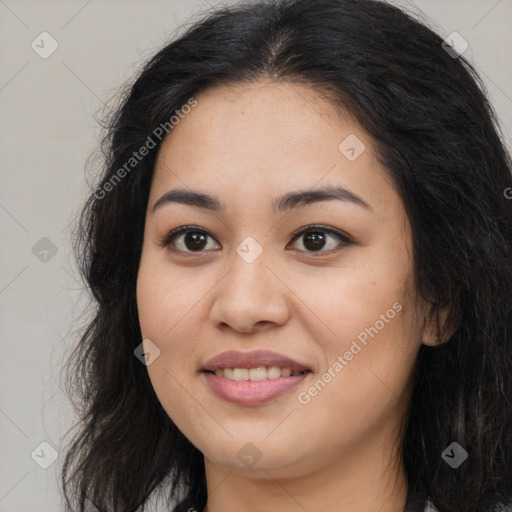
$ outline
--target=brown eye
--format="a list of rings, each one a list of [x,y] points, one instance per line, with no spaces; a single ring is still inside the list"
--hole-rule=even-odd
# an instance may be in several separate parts
[[[345,246],[351,243],[351,239],[344,234],[330,228],[319,226],[309,226],[302,229],[297,233],[294,234],[293,240],[301,239],[306,252],[312,252],[329,253]],[[330,239],[336,239],[339,241],[333,243]]]
[[[169,247],[171,251],[180,252],[204,252],[203,249],[210,249],[213,247],[208,247],[208,238],[212,238],[207,232],[199,228],[192,226],[183,226],[167,234],[161,242],[160,245],[164,247]]]
[[[311,231],[304,235],[303,234],[304,246],[309,250],[315,251],[322,249],[326,243],[327,237],[324,233],[320,232],[315,232]]]

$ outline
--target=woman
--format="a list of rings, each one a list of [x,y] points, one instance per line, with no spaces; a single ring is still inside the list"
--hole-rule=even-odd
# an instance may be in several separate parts
[[[83,211],[74,248],[98,308],[75,352],[68,376],[81,393],[82,427],[68,450],[61,478],[69,510],[100,510],[139,511],[155,493],[168,489],[168,503],[180,502],[175,511],[281,510],[475,512],[501,510],[512,506],[512,264],[511,161],[500,138],[498,125],[475,70],[454,47],[394,6],[371,0],[293,0],[246,4],[214,12],[150,59],[112,117],[105,142],[106,166]]]

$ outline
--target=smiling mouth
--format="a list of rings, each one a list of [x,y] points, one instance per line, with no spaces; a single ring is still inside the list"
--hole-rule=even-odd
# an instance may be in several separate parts
[[[247,368],[226,368],[214,370],[205,370],[205,373],[213,374],[219,377],[234,381],[253,381],[273,380],[281,378],[292,377],[309,373],[312,371],[306,369],[300,370],[293,370],[292,368],[273,366],[268,367],[260,366],[261,367]]]
[[[249,406],[256,407],[264,404],[292,390],[311,375],[313,371],[306,369],[298,369],[293,373],[291,368],[271,367],[255,367],[251,368],[226,368],[214,370],[202,370],[202,375],[205,379],[205,383],[217,397],[240,406]]]

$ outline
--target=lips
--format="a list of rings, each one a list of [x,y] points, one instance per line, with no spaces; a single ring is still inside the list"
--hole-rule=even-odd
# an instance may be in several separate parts
[[[206,371],[215,372],[216,370],[230,368],[246,368],[248,369],[260,367],[273,367],[289,368],[294,372],[298,372],[306,370],[311,371],[311,368],[288,357],[274,352],[257,350],[249,352],[229,351],[221,353],[206,362],[201,370]]]
[[[215,395],[225,401],[233,403],[239,406],[260,406],[292,390],[312,374],[312,370],[306,365],[284,355],[269,351],[253,351],[247,352],[229,351],[222,353],[207,361],[200,372],[202,380]]]

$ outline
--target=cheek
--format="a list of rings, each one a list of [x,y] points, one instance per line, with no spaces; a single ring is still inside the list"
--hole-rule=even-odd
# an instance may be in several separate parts
[[[180,273],[174,271],[170,265],[165,263],[162,257],[149,256],[146,258],[142,258],[137,281],[137,305],[141,330],[144,337],[157,340],[161,343],[172,336],[182,323],[186,323],[188,314],[198,300],[197,289]]]
[[[137,281],[137,304],[142,338],[151,340],[160,350],[159,357],[147,368],[154,387],[161,400],[166,400],[170,396],[180,396],[180,383],[194,375],[197,370],[198,353],[200,349],[201,331],[204,326],[207,302],[200,299],[205,298],[212,286],[207,279],[207,275],[203,274],[198,278],[196,268],[194,277],[190,275],[195,269],[174,269],[161,255],[149,254],[146,259],[142,258]]]
[[[390,312],[384,320],[392,319],[384,324],[388,333],[392,324],[399,324],[396,320],[403,316],[396,311],[397,306],[393,309],[395,303],[409,306],[411,290],[409,282],[411,271],[404,257],[399,265],[399,258],[377,246],[375,250],[364,252],[354,252],[354,256],[344,260],[343,264],[331,269],[307,275],[297,275],[289,277],[294,283],[294,293],[306,303],[310,316],[318,326],[326,342],[336,350],[340,342],[351,340],[366,328],[377,322],[382,328],[380,316]]]
[[[419,347],[417,326],[412,305],[403,298],[399,301],[391,302],[396,296],[392,295],[388,299],[384,297],[358,302],[353,296],[355,304],[347,304],[346,317],[341,313],[336,320],[334,309],[328,320],[336,334],[324,337],[322,347],[326,362],[322,372],[301,397],[301,404],[310,399],[309,405],[318,421],[326,425],[338,425],[331,435],[355,439],[362,432],[379,428],[390,418],[399,415],[398,411],[407,401],[408,383]]]
[[[171,269],[168,264],[165,269],[157,258],[142,258],[137,281],[137,305],[142,338],[151,340],[159,349],[159,356],[146,368],[153,388],[166,413],[176,424],[180,430],[188,432],[191,428],[188,423],[186,411],[190,408],[191,398],[187,379],[196,372],[195,361],[195,353],[200,323],[194,316],[199,310],[197,291]]]
[[[323,281],[323,287],[318,287],[319,279],[312,277],[300,293],[308,297],[308,306],[322,322],[315,321],[321,329],[314,337],[321,346],[326,366],[337,376],[337,384],[330,386],[332,394],[328,400],[350,400],[357,411],[359,399],[373,404],[380,410],[379,400],[383,400],[383,394],[392,400],[395,392],[398,396],[406,385],[421,342],[421,329],[411,277],[412,273],[410,262],[406,257],[390,247],[387,251],[383,248],[376,249],[375,253],[369,251],[364,259],[350,262],[331,274],[330,279]],[[351,389],[351,397],[341,398],[343,389]],[[342,365],[333,366],[342,357]]]

